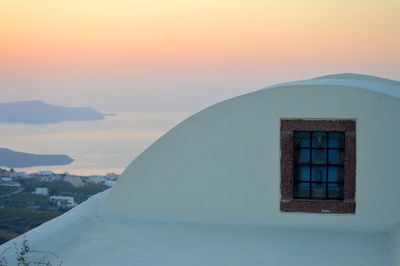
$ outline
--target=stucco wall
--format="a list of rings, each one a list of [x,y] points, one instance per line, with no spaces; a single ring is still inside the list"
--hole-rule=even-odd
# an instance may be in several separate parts
[[[162,137],[131,163],[114,186],[101,211],[105,214],[114,213],[148,215],[167,215],[208,221],[295,226],[305,226],[371,228],[381,229],[399,221],[398,198],[400,159],[400,144],[398,140],[400,131],[400,99],[357,88],[329,85],[331,86],[292,86],[258,91],[217,104],[189,118]],[[357,208],[355,215],[327,214],[284,213],[279,211],[280,191],[280,118],[348,118],[357,120],[357,173],[356,196]]]
[[[390,238],[391,240],[389,244],[391,256],[391,262],[393,266],[400,266],[400,224],[398,224],[390,233]]]

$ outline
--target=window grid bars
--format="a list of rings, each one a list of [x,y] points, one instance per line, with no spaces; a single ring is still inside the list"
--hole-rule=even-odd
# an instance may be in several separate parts
[[[343,187],[344,181],[328,181],[329,177],[329,167],[327,166],[331,166],[342,167],[344,170],[344,162],[341,164],[329,164],[329,150],[345,150],[343,142],[343,147],[329,147],[329,143],[330,133],[345,133],[343,132],[324,132],[326,137],[326,147],[313,147],[313,137],[314,133],[321,131],[293,131],[293,138],[294,138],[293,142],[295,146],[296,140],[295,140],[297,132],[308,132],[309,134],[310,147],[294,147],[294,150],[299,150],[303,149],[310,150],[309,155],[309,163],[298,163],[294,159],[295,169],[299,166],[309,166],[309,181],[297,181],[294,175],[294,184],[301,183],[309,183],[309,198],[300,197],[296,197],[296,193],[293,190],[295,198],[302,199],[321,199],[316,197],[313,198],[312,191],[312,184],[325,184],[325,200],[331,199],[332,200],[343,200]],[[326,167],[325,172],[326,170],[325,177],[325,181],[312,181],[312,166]],[[326,164],[313,164],[312,159],[313,150],[325,150],[326,156]],[[342,195],[339,197],[335,197],[329,198],[328,196],[329,188],[328,184],[337,184],[342,186]],[[295,186],[292,188],[295,190]]]

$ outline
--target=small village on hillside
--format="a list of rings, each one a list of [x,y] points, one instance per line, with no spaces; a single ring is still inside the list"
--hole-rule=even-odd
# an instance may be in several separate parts
[[[118,175],[113,173],[109,173],[105,175],[92,175],[86,176],[74,175],[66,172],[61,174],[46,170],[33,173],[18,172],[13,169],[6,169],[0,168],[0,244],[5,242],[40,225],[41,224],[58,216],[86,200],[91,196],[109,188],[116,182]]]

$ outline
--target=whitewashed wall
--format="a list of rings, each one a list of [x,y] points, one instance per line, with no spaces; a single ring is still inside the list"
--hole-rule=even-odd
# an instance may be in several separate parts
[[[399,224],[390,232],[390,236],[391,240],[389,244],[391,253],[391,257],[392,261],[391,262],[393,266],[400,266],[400,224]]]
[[[398,205],[398,193],[400,185],[400,99],[355,87],[327,85],[297,85],[258,91],[217,104],[191,117],[169,132],[146,150],[128,167],[112,190],[103,207],[103,214],[115,213],[145,215],[164,215],[206,221],[274,225],[369,229],[383,229],[400,221],[400,213]],[[323,214],[283,213],[279,211],[280,193],[280,118],[349,118],[357,120],[357,157],[356,214]]]

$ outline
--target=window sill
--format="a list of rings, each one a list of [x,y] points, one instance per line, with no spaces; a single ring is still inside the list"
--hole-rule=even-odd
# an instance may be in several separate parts
[[[319,213],[330,213],[351,214],[355,213],[356,202],[347,200],[343,201],[337,200],[312,200],[296,199],[292,199],[294,200],[281,201],[280,210],[284,212],[296,212]]]

